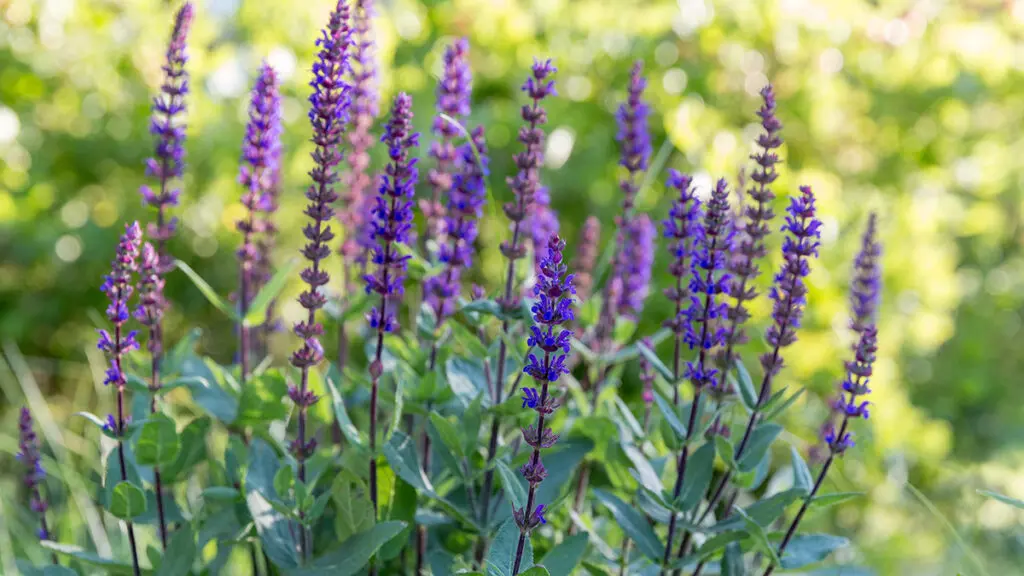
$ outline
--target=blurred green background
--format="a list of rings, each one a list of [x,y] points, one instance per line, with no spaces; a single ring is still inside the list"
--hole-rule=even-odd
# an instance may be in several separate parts
[[[618,203],[614,110],[623,97],[630,62],[639,58],[647,64],[655,149],[669,141],[669,166],[695,173],[702,188],[721,175],[733,181],[752,151],[759,89],[770,79],[776,86],[786,142],[777,190],[782,202],[800,183],[815,186],[825,226],[821,261],[813,271],[806,329],[790,353],[780,384],[810,388],[789,429],[797,447],[812,443],[846,350],[847,279],[867,211],[878,210],[885,236],[885,288],[872,419],[830,482],[841,490],[864,490],[868,495],[807,523],[854,539],[842,554],[883,574],[1010,574],[1024,561],[1022,514],[974,493],[983,486],[1024,498],[1024,348],[1021,344],[1024,268],[1021,246],[1024,211],[1024,0],[768,0],[631,2],[622,0],[455,0],[448,2],[378,1],[376,26],[385,102],[399,89],[415,95],[418,127],[428,134],[442,49],[455,36],[470,38],[474,73],[473,124],[485,123],[492,152],[492,187],[504,199],[518,123],[519,86],[534,55],[556,59],[559,97],[551,101],[547,163],[543,176],[571,243],[586,214],[598,214],[609,240]],[[92,327],[104,303],[98,289],[123,221],[148,218],[137,193],[153,145],[147,129],[150,99],[156,88],[174,4],[155,0],[0,0],[0,309],[3,452],[14,453],[15,412],[30,374],[61,425],[76,410],[102,411],[107,395],[94,377],[99,367]],[[191,41],[188,159],[181,232],[171,249],[226,295],[235,283],[235,221],[241,209],[236,178],[248,89],[263,58],[275,66],[285,80],[286,178],[280,259],[298,250],[310,146],[305,113],[314,37],[325,21],[329,1],[200,0]],[[230,326],[178,272],[169,279],[171,340],[194,326],[204,326],[203,351],[227,360],[233,345]],[[495,287],[502,267],[496,248],[506,229],[494,214],[483,230],[479,281]],[[668,204],[659,176],[637,204],[660,221]],[[4,510],[17,506],[13,457],[0,457]],[[643,317],[643,330],[654,331],[668,311],[655,291]],[[86,447],[81,423],[71,422],[63,433],[70,452]],[[762,325],[769,310],[762,300],[754,310]],[[659,253],[656,276],[664,286],[664,259]],[[286,349],[294,344],[286,333],[277,344]]]

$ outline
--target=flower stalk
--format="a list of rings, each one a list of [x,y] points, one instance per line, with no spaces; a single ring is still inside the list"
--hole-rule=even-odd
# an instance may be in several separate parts
[[[37,535],[40,540],[51,540],[51,533],[46,518],[47,502],[41,488],[46,477],[46,473],[42,465],[42,458],[37,438],[33,426],[33,421],[31,413],[27,407],[23,407],[20,413],[19,424],[19,451],[16,455],[16,459],[24,465],[26,469],[23,479],[29,496],[30,509],[39,516],[40,527]],[[51,552],[51,560],[54,565],[59,564],[56,554]]]

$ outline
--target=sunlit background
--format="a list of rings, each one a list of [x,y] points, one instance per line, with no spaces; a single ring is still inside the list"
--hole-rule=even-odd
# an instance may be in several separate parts
[[[803,183],[815,187],[825,225],[821,261],[813,270],[807,323],[780,384],[810,389],[792,418],[790,441],[803,450],[812,443],[846,351],[847,283],[858,236],[869,210],[879,211],[884,235],[885,288],[871,421],[830,481],[837,490],[865,491],[867,496],[809,520],[807,525],[849,536],[856,544],[839,553],[881,574],[1010,574],[1024,562],[1022,514],[976,494],[983,487],[1024,498],[1024,352],[1021,311],[1024,300],[1024,195],[1024,0],[696,0],[629,2],[622,0],[455,0],[451,2],[379,1],[375,25],[385,101],[399,90],[414,94],[417,126],[428,134],[442,49],[453,37],[469,37],[474,75],[473,124],[485,123],[492,152],[492,188],[506,199],[523,78],[534,56],[555,58],[559,96],[551,102],[545,181],[571,242],[587,213],[601,216],[607,241],[619,201],[614,109],[622,99],[630,63],[642,58],[649,74],[655,148],[670,146],[668,166],[695,173],[702,189],[723,175],[734,183],[752,150],[759,90],[769,80],[776,86],[786,142],[777,192],[785,198]],[[175,3],[153,0],[0,0],[0,380],[4,397],[0,404],[0,498],[10,536],[0,535],[0,555],[29,548],[15,484],[16,410],[38,385],[63,433],[71,461],[92,461],[83,423],[67,419],[77,409],[102,413],[110,399],[95,376],[102,369],[92,330],[103,305],[99,286],[123,221],[147,217],[137,192],[152,145],[147,123]],[[306,103],[315,36],[330,9],[327,0],[200,0],[191,42],[193,91],[188,100],[188,160],[181,233],[170,248],[226,295],[235,283],[235,220],[242,211],[236,180],[247,93],[261,59],[271,62],[285,82],[286,193],[283,203],[280,260],[297,254],[309,149]],[[194,325],[205,326],[202,350],[226,360],[232,351],[231,327],[178,272],[167,281],[174,305],[167,321],[172,340]],[[496,286],[502,265],[496,247],[507,231],[494,210],[481,238],[484,255],[476,281]],[[660,221],[667,208],[661,173],[639,199],[638,207]],[[643,317],[644,331],[655,331],[669,309],[654,292]],[[68,494],[56,493],[59,527],[81,525]],[[763,300],[753,311],[761,324],[769,312]],[[665,258],[658,255],[661,282],[666,280]],[[295,344],[283,333],[279,347]]]

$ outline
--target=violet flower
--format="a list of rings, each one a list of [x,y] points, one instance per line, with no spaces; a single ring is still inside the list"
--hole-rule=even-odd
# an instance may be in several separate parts
[[[590,296],[593,285],[593,274],[597,262],[601,228],[599,219],[591,214],[584,222],[580,231],[579,241],[577,245],[576,256],[572,263],[572,267],[576,271],[575,279],[577,294],[580,299],[584,300]]]
[[[412,98],[407,94],[401,93],[395,98],[382,141],[387,146],[389,161],[381,178],[375,205],[372,211],[372,239],[377,242],[370,261],[377,267],[373,274],[364,276],[367,294],[379,294],[380,300],[367,317],[370,328],[377,334],[375,355],[369,367],[372,382],[369,441],[371,455],[369,472],[371,499],[376,512],[378,504],[376,452],[378,385],[383,371],[382,359],[384,334],[398,330],[398,322],[393,311],[399,304],[404,291],[404,282],[408,256],[400,254],[399,245],[408,245],[414,216],[413,199],[418,178],[417,161],[412,155],[413,149],[419,145],[419,134],[412,131]]]
[[[628,228],[624,232],[622,279],[623,289],[618,298],[617,310],[621,315],[635,320],[639,317],[649,291],[654,255],[654,241],[656,233],[655,227],[647,215],[642,215],[630,221]]]
[[[358,0],[353,15],[354,37],[354,48],[351,60],[351,122],[346,134],[351,150],[347,157],[348,170],[343,178],[344,204],[340,217],[345,236],[341,251],[346,268],[365,260],[365,256],[372,248],[367,216],[371,210],[373,179],[369,173],[370,157],[369,152],[377,140],[371,132],[379,110],[379,94],[375,53],[375,43],[372,31],[373,0]],[[342,270],[346,277],[346,289],[352,288],[349,284],[355,277],[349,277],[349,270]]]
[[[446,47],[443,57],[443,71],[437,87],[437,114],[433,123],[433,131],[437,138],[431,145],[429,154],[435,161],[435,166],[429,170],[427,180],[432,190],[432,198],[420,201],[420,207],[427,221],[427,238],[440,242],[444,231],[445,197],[451,189],[458,168],[459,154],[453,141],[460,136],[460,128],[450,120],[463,123],[470,112],[470,102],[472,86],[472,76],[468,60],[469,42],[463,37]]]
[[[560,401],[548,392],[550,385],[558,381],[561,375],[570,373],[566,365],[572,331],[563,327],[574,320],[573,305],[575,291],[572,274],[567,274],[567,267],[563,260],[564,240],[555,235],[550,237],[547,247],[547,252],[534,288],[534,294],[537,300],[531,307],[534,323],[526,343],[533,349],[544,352],[541,360],[534,352],[528,356],[524,372],[532,377],[540,388],[527,387],[523,389],[524,404],[537,412],[537,425],[522,429],[524,441],[533,448],[532,456],[519,470],[530,486],[524,508],[513,507],[513,516],[520,529],[520,533],[512,575],[518,574],[526,540],[534,528],[546,522],[543,505],[536,502],[536,490],[547,474],[540,455],[541,450],[549,448],[557,441],[558,436],[545,426],[545,420],[560,406]]]
[[[438,260],[445,265],[440,273],[427,279],[424,286],[425,300],[434,312],[439,325],[454,312],[455,301],[460,289],[461,273],[472,266],[474,243],[478,234],[478,224],[486,198],[486,177],[488,170],[487,148],[482,127],[477,127],[472,134],[472,145],[468,142],[459,147],[459,163],[461,170],[456,174],[448,197],[447,210],[443,220],[444,242],[439,249]],[[479,163],[474,152],[474,145],[479,155]]]
[[[110,301],[105,315],[113,328],[113,333],[100,329],[97,348],[104,352],[109,362],[104,381],[104,385],[114,385],[116,389],[116,415],[107,416],[109,432],[117,438],[119,466],[122,481],[128,481],[126,462],[124,454],[124,441],[130,416],[126,415],[126,400],[125,396],[126,380],[122,364],[123,355],[139,348],[135,330],[125,331],[125,325],[129,319],[129,301],[133,292],[133,277],[138,268],[136,260],[139,254],[142,234],[138,222],[125,226],[125,233],[121,236],[109,275],[105,276],[101,289]],[[139,573],[139,564],[133,524],[126,521],[135,573]]]
[[[806,496],[801,507],[787,530],[778,550],[778,557],[782,557],[810,504],[814,499],[834,461],[855,445],[849,428],[852,420],[869,416],[868,403],[861,399],[871,392],[869,385],[877,352],[877,336],[876,317],[880,294],[881,272],[880,264],[881,246],[877,239],[875,214],[871,214],[863,237],[861,249],[855,260],[855,265],[851,288],[851,329],[859,336],[853,348],[853,359],[844,363],[846,372],[838,398],[833,407],[842,413],[838,429],[833,425],[827,425],[823,438],[828,451],[828,455],[811,490]],[[768,576],[774,572],[776,566],[770,565],[763,574]]]
[[[156,240],[160,262],[160,273],[164,274],[173,267],[173,259],[166,253],[165,244],[176,233],[177,219],[166,214],[169,207],[178,205],[181,191],[174,187],[174,180],[183,177],[185,155],[184,144],[186,129],[183,116],[186,110],[185,97],[189,90],[189,75],[185,67],[188,60],[187,39],[193,18],[193,5],[187,1],[177,12],[163,67],[164,75],[160,96],[154,97],[152,107],[153,115],[150,125],[150,131],[157,139],[154,157],[146,161],[147,175],[159,181],[159,190],[154,190],[148,186],[142,186],[140,190],[144,203],[156,209],[157,221],[147,226],[147,235]]]
[[[296,324],[294,330],[304,343],[291,357],[291,363],[301,370],[300,387],[290,386],[289,396],[298,407],[298,433],[290,448],[298,463],[298,479],[305,483],[305,461],[316,448],[316,438],[306,439],[306,419],[308,408],[317,402],[318,397],[308,390],[308,370],[323,360],[323,349],[318,339],[323,333],[323,326],[317,321],[316,313],[327,301],[320,288],[329,282],[329,275],[320,262],[330,254],[329,242],[335,237],[329,224],[334,215],[333,204],[339,199],[334,187],[338,180],[337,167],[343,160],[340,146],[344,127],[348,121],[349,87],[343,77],[346,71],[351,34],[349,26],[349,6],[345,0],[339,0],[329,19],[328,25],[316,43],[320,49],[312,69],[314,77],[310,84],[314,91],[309,99],[312,106],[308,115],[313,128],[314,166],[310,173],[313,183],[305,193],[309,203],[304,212],[311,220],[302,231],[308,241],[301,253],[311,264],[301,272],[301,278],[310,287],[299,295],[299,302],[308,312],[307,319]],[[304,554],[309,549],[303,544]]]
[[[667,184],[678,196],[674,200],[667,219],[663,221],[663,236],[670,240],[669,247],[672,260],[668,271],[675,280],[674,285],[664,290],[664,295],[675,304],[675,312],[672,318],[663,323],[669,329],[675,334],[675,342],[672,368],[674,380],[678,381],[682,377],[681,367],[683,336],[687,328],[687,321],[683,315],[684,303],[689,301],[690,295],[689,285],[686,281],[690,270],[695,228],[699,223],[701,204],[695,193],[690,176],[670,168]],[[673,403],[679,404],[679,387],[673,386]]]
[[[264,63],[265,72],[268,77],[268,84],[263,87],[266,92],[265,97],[269,102],[269,110],[266,110],[267,134],[264,140],[266,142],[265,165],[262,172],[265,178],[264,188],[265,192],[256,206],[258,219],[255,225],[261,233],[254,239],[257,255],[253,269],[253,285],[252,294],[256,294],[273,277],[274,267],[272,253],[276,246],[278,231],[275,219],[283,184],[283,152],[281,140],[283,131],[281,99],[278,90],[278,84],[275,71]],[[268,305],[265,319],[259,330],[255,347],[260,355],[266,353],[268,334],[280,328],[276,315],[276,299]]]
[[[519,299],[514,295],[515,262],[526,255],[526,248],[523,242],[523,222],[531,212],[536,194],[540,188],[540,168],[542,164],[545,144],[545,133],[542,127],[547,123],[547,114],[541,104],[544,99],[556,94],[554,82],[550,77],[557,71],[550,59],[544,60],[535,59],[529,76],[522,86],[522,91],[526,92],[532,102],[521,107],[521,116],[526,124],[519,129],[518,140],[525,148],[514,156],[514,162],[518,170],[516,175],[506,180],[515,197],[514,201],[505,204],[502,209],[511,223],[512,237],[501,244],[501,252],[508,261],[503,295],[498,298],[499,303],[507,312],[519,307]],[[492,421],[486,462],[487,468],[482,493],[482,523],[486,524],[490,509],[490,501],[493,482],[493,468],[489,467],[497,451],[500,422],[496,414]],[[507,344],[503,338],[499,344],[499,353],[494,382],[493,400],[496,405],[504,400],[505,361],[507,356]],[[477,548],[477,562],[483,561],[482,554],[486,548],[485,536],[481,535]],[[503,332],[508,333],[510,325],[507,321],[503,323]]]
[[[550,194],[546,187],[541,186],[537,189],[534,199],[533,210],[528,219],[528,224],[530,232],[532,246],[534,247],[534,266],[536,274],[540,273],[547,243],[551,236],[558,234],[560,226],[557,214],[551,206]]]
[[[36,434],[34,433],[32,415],[27,407],[23,407],[20,412],[19,427],[19,451],[16,455],[16,459],[24,465],[26,469],[23,479],[29,498],[30,509],[39,516],[40,528],[36,534],[40,540],[51,540],[51,535],[46,518],[46,512],[48,505],[42,490],[46,474],[42,464],[42,458]],[[54,552],[51,556],[53,564],[59,564]]]
[[[743,325],[751,316],[744,303],[755,299],[758,293],[755,284],[761,272],[758,261],[766,255],[766,240],[775,215],[772,206],[775,196],[770,186],[778,176],[774,166],[780,162],[776,151],[782,144],[781,132],[782,125],[776,116],[776,102],[772,85],[767,85],[760,91],[764,102],[758,113],[764,132],[756,138],[760,151],[751,157],[757,165],[750,179],[755,183],[747,192],[751,202],[743,208],[743,220],[737,222],[738,230],[736,251],[727,264],[734,278],[729,294],[735,299],[728,312],[726,345],[719,356],[719,367],[727,372],[736,358],[735,346],[742,344],[747,340]]]
[[[249,119],[243,143],[239,182],[245,190],[241,198],[245,210],[244,217],[235,224],[242,235],[242,243],[236,254],[240,262],[240,315],[245,316],[258,289],[260,266],[268,266],[269,254],[261,252],[255,241],[265,231],[264,221],[259,214],[271,211],[271,189],[274,173],[275,149],[279,147],[278,140],[280,129],[280,99],[276,74],[269,64],[264,63],[251,94],[249,109]],[[243,323],[239,323],[239,354],[243,387],[248,377],[250,354],[254,351],[250,328]]]
[[[693,223],[691,231],[693,238],[692,253],[690,257],[691,277],[689,287],[691,303],[680,315],[687,320],[681,342],[698,351],[696,360],[687,362],[684,375],[694,387],[695,393],[686,429],[687,435],[677,461],[677,476],[672,498],[678,498],[685,481],[690,445],[690,436],[696,428],[696,418],[703,391],[716,389],[721,381],[719,372],[711,366],[709,355],[714,347],[723,345],[726,334],[719,324],[727,309],[722,296],[728,292],[731,278],[725,268],[725,262],[732,245],[732,234],[728,225],[729,193],[725,179],[719,179],[704,210],[703,221]],[[674,514],[669,523],[668,536],[663,559],[667,563],[671,557],[676,521]]]

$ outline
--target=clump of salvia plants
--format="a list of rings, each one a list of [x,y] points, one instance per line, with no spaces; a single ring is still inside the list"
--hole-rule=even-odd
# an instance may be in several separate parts
[[[98,342],[115,413],[103,418],[83,413],[104,437],[99,504],[112,518],[92,544],[55,520],[65,511],[57,481],[44,482],[43,453],[28,409],[21,410],[19,445],[27,507],[46,553],[34,549],[29,557],[58,564],[59,573],[256,574],[466,574],[554,576],[588,573],[645,574],[768,574],[826,563],[845,538],[800,532],[809,509],[842,500],[827,493],[829,471],[854,447],[854,422],[868,416],[881,290],[880,221],[870,215],[853,271],[851,298],[854,343],[813,452],[816,476],[797,447],[781,449],[782,418],[803,391],[784,387],[787,348],[796,342],[806,312],[813,309],[807,282],[820,251],[821,222],[812,189],[777,190],[783,127],[773,87],[764,87],[751,173],[736,195],[724,177],[702,191],[692,174],[664,166],[670,155],[654,155],[643,62],[633,64],[621,89],[624,100],[613,118],[621,151],[615,223],[589,215],[573,236],[554,208],[576,202],[545,182],[547,107],[557,100],[553,60],[537,58],[521,88],[519,127],[510,173],[492,178],[486,126],[474,123],[471,43],[459,38],[445,46],[439,64],[435,108],[421,148],[409,94],[395,94],[381,119],[371,0],[340,0],[326,18],[309,76],[308,120],[312,152],[305,181],[286,182],[282,164],[282,92],[277,72],[266,62],[254,70],[239,170],[238,285],[225,299],[174,254],[178,206],[185,201],[186,98],[190,90],[186,41],[195,16],[188,2],[175,15],[150,127],[157,144],[141,192],[152,218],[146,225],[126,224],[102,288],[109,302]],[[165,332],[165,282],[177,270],[235,325],[233,361],[227,364],[201,355],[198,329],[172,342]],[[502,198],[501,279],[482,285],[478,244],[485,206]],[[301,282],[301,317],[291,319],[293,353],[284,359],[270,347],[270,333],[287,323],[275,305],[285,287]],[[283,198],[304,189],[303,246],[293,245],[276,218]],[[745,359],[756,310],[768,308],[757,370]],[[652,291],[669,315],[657,318],[645,305]],[[45,573],[19,559],[25,573]],[[781,224],[774,209],[787,205]]]

